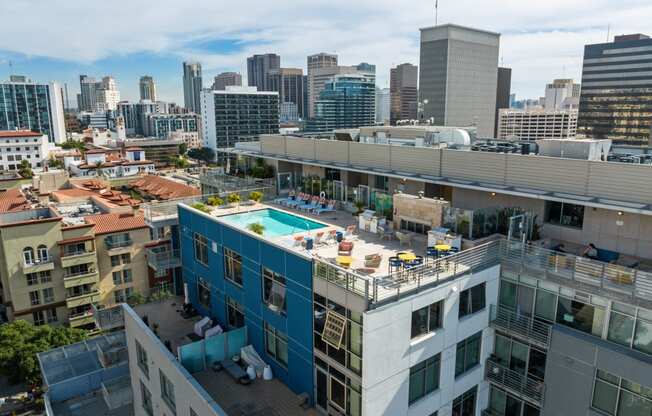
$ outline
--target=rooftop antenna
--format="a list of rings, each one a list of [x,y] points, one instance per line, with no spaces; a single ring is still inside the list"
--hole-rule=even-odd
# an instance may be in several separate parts
[[[607,29],[607,38],[606,40],[608,44],[610,37],[610,24],[609,22]]]
[[[438,0],[435,0],[435,25],[438,25]]]

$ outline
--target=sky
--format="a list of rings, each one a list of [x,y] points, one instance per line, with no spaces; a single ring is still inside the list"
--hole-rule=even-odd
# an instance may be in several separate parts
[[[0,2],[0,16],[4,17],[0,30],[0,79],[7,79],[10,73],[26,75],[37,81],[67,83],[71,105],[79,88],[79,73],[100,78],[105,75],[115,76],[123,99],[138,100],[138,77],[147,74],[155,78],[159,100],[183,103],[182,62],[186,59],[202,63],[204,85],[210,86],[213,76],[224,71],[239,71],[246,79],[246,57],[256,53],[278,53],[281,57],[281,66],[305,68],[307,55],[320,52],[337,53],[341,66],[367,62],[377,65],[377,86],[388,87],[390,67],[406,62],[419,65],[419,28],[435,25],[435,0],[240,0],[235,2],[223,0],[115,0],[108,2],[93,0],[21,0]],[[536,98],[543,95],[545,84],[556,78],[580,78],[584,44],[603,43],[617,34],[642,32],[652,35],[652,2],[648,0],[556,0],[534,1],[512,0],[438,0],[438,22],[459,24],[501,33],[500,65],[512,68],[512,91],[519,98]]]

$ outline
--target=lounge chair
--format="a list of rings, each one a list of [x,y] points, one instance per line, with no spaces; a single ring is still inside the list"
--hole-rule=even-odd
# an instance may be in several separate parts
[[[408,234],[400,232],[397,231],[395,234],[398,239],[399,239],[400,245],[401,246],[405,244],[411,247],[411,236]]]
[[[338,255],[343,256],[350,256],[354,246],[353,242],[347,241],[342,241],[338,246]]]
[[[293,208],[300,209],[300,210],[306,207],[313,206],[314,206],[315,202],[315,200],[318,200],[318,197],[309,197],[303,201],[303,203],[296,204]]]
[[[356,225],[354,224],[347,226],[345,230],[344,237],[354,237],[356,228]]]
[[[320,207],[313,209],[313,213],[317,215],[320,215],[321,213],[328,212],[334,212],[336,211],[335,206],[336,202],[334,201],[330,201],[328,205],[325,207]]]
[[[304,196],[300,198],[301,197],[298,197],[294,200],[288,201],[285,205],[289,207],[295,207],[306,203],[310,200],[310,196],[306,194],[304,194]]]
[[[382,256],[379,254],[372,254],[370,255],[365,256],[365,262],[364,264],[366,268],[379,268],[382,260]]]
[[[307,204],[299,206],[297,207],[302,211],[308,211],[308,212],[321,206],[321,201],[317,198],[313,198],[311,202]]]

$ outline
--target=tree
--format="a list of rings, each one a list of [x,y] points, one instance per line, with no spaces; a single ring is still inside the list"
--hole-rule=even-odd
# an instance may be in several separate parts
[[[50,157],[47,163],[48,167],[55,169],[64,169],[65,167],[64,162],[61,160],[57,159],[53,157]]]
[[[84,142],[73,140],[71,139],[66,141],[61,144],[61,148],[68,150],[73,149],[77,149],[81,152],[85,152],[85,146]]]
[[[26,160],[22,160],[18,168],[18,173],[24,178],[29,179],[33,177],[33,171],[32,171],[30,163]]]
[[[180,143],[178,147],[178,150],[180,155],[184,155],[187,153],[188,149],[187,144],[185,143]]]
[[[215,158],[215,153],[212,148],[203,147],[201,148],[195,148],[188,150],[187,154],[190,158],[203,161],[207,163],[212,162]]]
[[[171,164],[177,168],[184,169],[188,167],[189,166],[189,162],[188,161],[185,157],[181,156],[170,156],[168,160],[169,160],[170,165]]]
[[[87,331],[65,327],[52,327],[48,325],[36,326],[24,320],[17,320],[11,323],[0,325],[0,374],[7,376],[12,383],[18,383],[25,382],[31,385],[37,385],[41,383],[39,366],[36,354],[58,347],[82,341],[87,338]]]

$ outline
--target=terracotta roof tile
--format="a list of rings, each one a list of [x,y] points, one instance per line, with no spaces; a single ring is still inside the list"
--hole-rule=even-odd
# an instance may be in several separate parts
[[[27,130],[7,130],[5,131],[0,131],[0,137],[39,137],[43,135],[40,133],[34,132]]]
[[[122,231],[126,231],[136,229],[147,228],[143,215],[108,213],[110,214],[103,214],[93,215],[85,217],[87,221],[94,224],[94,230],[96,235],[101,234],[113,233]]]
[[[138,179],[131,181],[129,185],[143,193],[148,194],[161,200],[188,197],[201,194],[199,189],[158,176],[152,175],[145,175]]]
[[[0,191],[0,212],[4,213],[9,212],[16,212],[25,210],[30,208],[30,204],[27,200],[22,193],[19,188],[12,188],[5,191]]]

